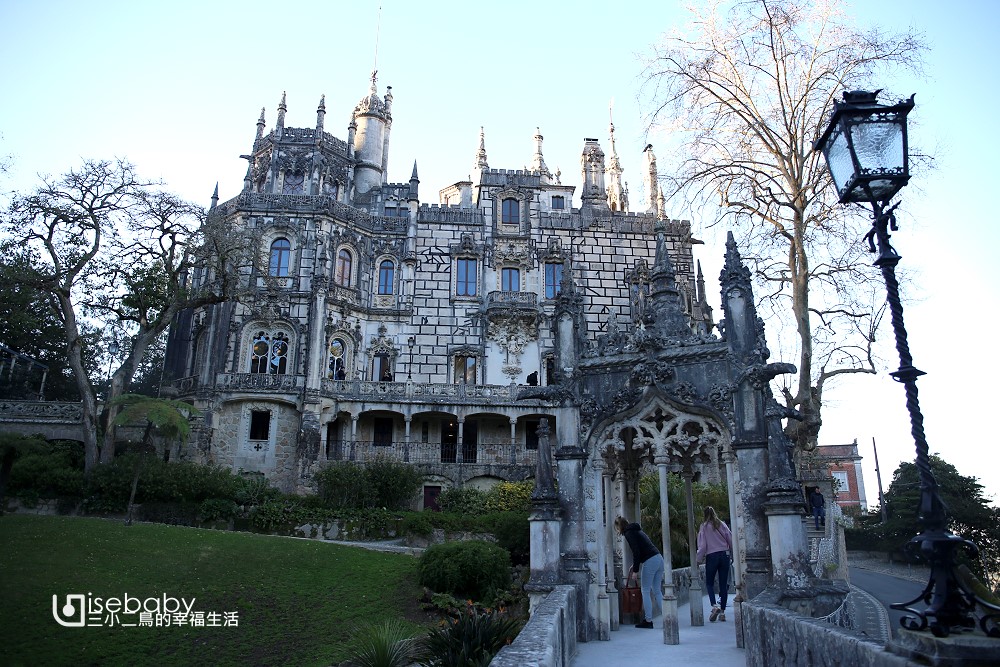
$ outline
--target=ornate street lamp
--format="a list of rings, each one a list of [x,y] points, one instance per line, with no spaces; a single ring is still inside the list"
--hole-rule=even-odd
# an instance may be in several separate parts
[[[409,351],[409,359],[407,379],[408,381],[412,381],[412,376],[413,354],[415,343],[415,337],[411,335],[407,338],[407,343]]]
[[[894,211],[898,203],[886,208],[890,200],[909,180],[906,116],[914,106],[913,97],[893,105],[882,105],[876,102],[877,92],[844,92],[844,102],[834,102],[834,111],[829,126],[813,147],[823,152],[842,203],[870,204],[873,211],[873,227],[865,236],[870,252],[880,253],[874,264],[881,269],[887,288],[887,297],[901,367],[890,375],[904,385],[920,481],[919,523],[923,531],[906,545],[906,551],[919,552],[930,564],[930,580],[920,596],[909,602],[890,605],[909,613],[900,620],[903,627],[912,630],[930,629],[936,637],[975,627],[973,611],[977,603],[993,611],[980,620],[981,629],[991,636],[1000,637],[996,623],[1000,609],[979,598],[956,574],[955,553],[962,548],[974,559],[980,552],[975,544],[951,533],[947,527],[948,515],[931,468],[915,380],[924,373],[913,366],[908,344],[895,269],[900,257],[890,243],[889,230],[897,231]],[[923,612],[910,606],[921,600],[928,606]]]

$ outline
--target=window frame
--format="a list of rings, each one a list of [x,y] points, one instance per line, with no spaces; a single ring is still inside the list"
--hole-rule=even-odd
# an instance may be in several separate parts
[[[546,299],[555,299],[561,292],[561,287],[563,271],[564,266],[562,262],[544,262],[544,287]]]
[[[520,209],[521,201],[515,198],[508,197],[501,200],[501,224],[516,225],[520,224]]]
[[[517,267],[501,267],[501,290],[507,292],[521,292],[521,270]]]
[[[268,331],[263,329],[258,329],[256,333],[251,336],[249,347],[249,365],[248,372],[252,374],[275,375],[288,375],[289,357],[291,350],[291,336],[283,330]],[[276,343],[284,343],[284,348],[281,354],[275,355]],[[266,344],[266,350],[257,344]]]
[[[565,210],[565,197],[562,195],[553,195],[551,199],[551,208],[554,210]]]
[[[477,384],[478,366],[478,360],[477,355],[464,353],[454,354],[452,366],[454,384]],[[460,362],[465,361],[461,365],[460,371]],[[471,381],[468,380],[471,373]]]
[[[389,259],[385,259],[379,263],[378,276],[377,295],[390,295],[394,294],[395,269],[395,263]]]
[[[461,297],[478,297],[478,280],[479,262],[478,258],[466,257],[459,257],[455,259],[456,265],[456,278],[455,295]]]
[[[290,276],[291,258],[291,243],[286,237],[280,237],[273,240],[270,246],[270,250],[268,268],[268,275],[271,277],[284,278]]]
[[[337,258],[335,264],[334,283],[341,287],[351,287],[353,280],[353,264],[354,254],[347,248],[340,248],[337,254]]]

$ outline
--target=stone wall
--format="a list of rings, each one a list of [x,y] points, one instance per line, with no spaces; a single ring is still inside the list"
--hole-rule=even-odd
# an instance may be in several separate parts
[[[490,664],[491,667],[569,667],[576,652],[576,594],[573,586],[556,586],[537,607],[528,622],[510,645],[503,647]]]
[[[794,665],[798,667],[832,667],[846,665],[853,667],[911,667],[917,664],[887,651],[881,643],[858,632],[833,625],[820,619],[808,618],[761,599],[767,596],[766,592],[753,601],[742,603],[742,613],[747,667],[772,667],[776,665]]]

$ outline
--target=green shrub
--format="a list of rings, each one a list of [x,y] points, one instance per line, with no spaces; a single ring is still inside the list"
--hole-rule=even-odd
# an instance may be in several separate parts
[[[485,531],[491,534],[496,538],[498,545],[507,550],[510,555],[511,562],[516,565],[529,565],[530,553],[530,526],[527,512],[498,512],[482,516]]]
[[[85,488],[83,469],[75,466],[71,455],[68,451],[53,448],[51,451],[26,454],[15,461],[10,474],[9,488],[15,494],[22,491],[33,490],[40,498],[75,497],[83,497]]]
[[[359,508],[369,506],[369,493],[364,483],[364,473],[363,468],[360,464],[349,461],[335,461],[323,466],[315,475],[319,495],[329,506],[337,509],[344,508]]]
[[[482,515],[488,511],[487,502],[487,492],[473,487],[451,487],[442,491],[438,497],[437,501],[440,508],[443,512],[472,515]]]
[[[408,509],[422,485],[424,477],[413,465],[378,456],[364,464],[364,482],[371,495],[372,507],[379,507],[391,510]]]
[[[319,495],[328,506],[338,509],[384,508],[391,510],[407,509],[423,483],[423,475],[412,465],[379,456],[364,464],[347,461],[331,462],[321,468],[315,475]]]
[[[203,521],[228,521],[234,518],[239,512],[239,507],[234,501],[229,499],[212,498],[203,501],[200,505],[198,511],[199,518]]]
[[[280,496],[280,491],[270,486],[268,481],[262,473],[242,473],[235,478],[233,500],[240,506],[252,506]]]
[[[423,537],[427,537],[432,534],[434,527],[434,523],[431,515],[435,513],[429,509],[421,512],[411,512],[404,516],[401,525],[401,531],[405,534],[415,535]]]
[[[426,657],[419,664],[436,667],[449,667],[455,665],[475,667],[486,667],[500,649],[514,640],[521,628],[521,623],[505,614],[494,612],[478,612],[472,607],[450,621],[445,627],[431,630],[425,640]]]
[[[487,492],[487,506],[489,512],[529,512],[531,508],[531,495],[534,489],[534,479],[517,482],[501,482]]]
[[[451,542],[430,546],[420,558],[419,569],[420,584],[436,592],[442,592],[487,602],[491,601],[498,591],[505,590],[510,583],[510,557],[508,552],[501,547],[484,541],[473,540]]]

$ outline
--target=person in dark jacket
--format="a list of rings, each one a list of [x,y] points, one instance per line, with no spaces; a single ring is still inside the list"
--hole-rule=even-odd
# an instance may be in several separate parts
[[[664,563],[662,555],[643,531],[638,523],[629,523],[624,517],[618,516],[614,523],[616,530],[625,537],[633,556],[633,564],[631,570],[639,574],[643,600],[644,620],[636,624],[637,628],[653,628],[654,605],[662,609],[662,585],[664,574]]]
[[[815,486],[809,497],[809,502],[816,530],[819,530],[821,525],[825,527],[825,499],[818,486]]]

